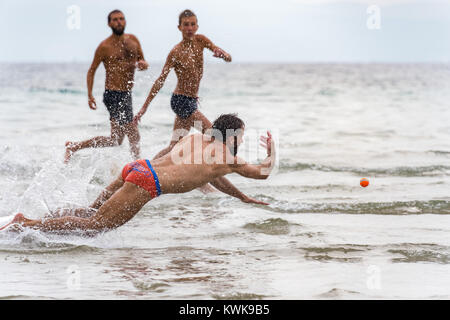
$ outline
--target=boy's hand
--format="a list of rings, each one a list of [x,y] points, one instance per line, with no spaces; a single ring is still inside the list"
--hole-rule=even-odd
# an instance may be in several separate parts
[[[223,50],[219,48],[215,48],[213,52],[214,52],[214,54],[213,56],[215,57],[224,59],[227,62],[231,62],[231,56],[228,54]]]

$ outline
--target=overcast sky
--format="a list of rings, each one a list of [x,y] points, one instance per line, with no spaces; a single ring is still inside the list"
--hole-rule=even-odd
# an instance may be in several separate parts
[[[375,0],[371,1],[359,0],[228,0],[224,1],[204,0],[120,0],[0,0],[0,15],[2,23],[2,43],[0,53],[0,62],[63,62],[67,61],[90,62],[98,44],[111,34],[106,19],[108,12],[117,8],[124,12],[127,20],[126,32],[135,34],[141,42],[146,59],[150,61],[164,61],[171,48],[182,39],[177,27],[179,13],[188,7],[197,14],[200,27],[198,33],[205,34],[217,45],[231,53],[235,62],[450,62],[450,0]],[[376,27],[374,11],[366,13],[370,5],[376,5],[379,10],[379,29],[368,29],[367,20],[371,27]],[[74,14],[68,13],[68,8],[73,5],[80,9],[79,29]]]

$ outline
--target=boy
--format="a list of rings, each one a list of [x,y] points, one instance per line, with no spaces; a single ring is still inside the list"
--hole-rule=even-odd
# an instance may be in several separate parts
[[[214,57],[221,58],[230,63],[232,59],[230,55],[220,48],[214,45],[208,38],[203,35],[196,34],[198,27],[196,15],[190,10],[184,10],[179,16],[179,23],[178,28],[181,32],[183,37],[182,41],[173,48],[169,54],[161,74],[155,82],[143,106],[134,118],[134,122],[137,123],[146,111],[150,103],[162,87],[171,69],[174,68],[178,80],[176,88],[171,99],[171,107],[176,115],[173,130],[173,135],[169,146],[158,153],[154,158],[154,160],[168,153],[179,140],[188,134],[195,121],[201,122],[203,131],[211,127],[211,123],[198,109],[198,94],[200,83],[203,73],[203,50],[206,48],[214,52]]]

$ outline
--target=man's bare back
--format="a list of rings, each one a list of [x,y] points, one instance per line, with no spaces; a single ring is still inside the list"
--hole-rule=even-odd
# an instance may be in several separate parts
[[[224,159],[228,153],[228,158],[232,157],[226,146],[221,142],[214,140],[212,142],[209,136],[201,134],[194,134],[185,137],[177,143],[175,147],[166,155],[151,162],[159,179],[163,194],[168,193],[183,193],[191,191],[219,177],[223,176],[232,172],[230,165],[225,162]]]

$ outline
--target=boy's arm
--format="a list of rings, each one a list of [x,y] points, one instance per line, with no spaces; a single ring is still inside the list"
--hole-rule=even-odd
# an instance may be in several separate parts
[[[215,54],[212,56],[224,59],[227,63],[232,61],[232,59],[231,55],[226,52],[222,49],[213,44],[213,43],[210,39],[203,35],[197,35],[198,39],[203,43],[204,47],[212,51]]]
[[[157,94],[162,87],[171,69],[175,64],[175,60],[173,50],[172,50],[167,57],[166,62],[164,66],[160,75],[154,83],[143,106],[134,118],[133,122],[137,124],[146,111],[150,103]]]
[[[103,43],[101,43],[96,50],[93,61],[87,73],[87,79],[88,99],[88,103],[90,108],[94,110],[96,109],[96,103],[94,98],[92,94],[94,79],[94,77],[96,70],[101,62],[102,62],[104,58],[103,51],[104,51],[103,47]]]

